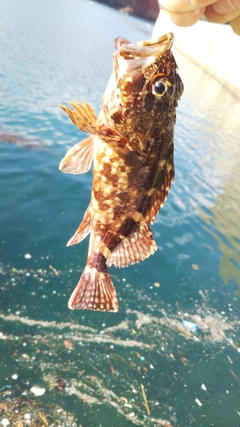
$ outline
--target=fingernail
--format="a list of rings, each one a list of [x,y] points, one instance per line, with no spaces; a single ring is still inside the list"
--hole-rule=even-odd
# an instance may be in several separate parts
[[[224,14],[229,13],[237,9],[240,9],[240,0],[227,0],[229,1],[222,0],[218,0],[217,2],[212,4],[212,6],[216,12],[220,14]]]
[[[160,6],[161,6],[166,9],[172,11],[178,11],[184,8],[190,4],[190,0],[160,0],[159,2]]]

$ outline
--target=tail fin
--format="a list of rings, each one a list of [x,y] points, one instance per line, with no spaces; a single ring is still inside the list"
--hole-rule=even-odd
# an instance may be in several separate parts
[[[109,274],[105,265],[103,271],[99,271],[94,267],[88,264],[85,268],[79,281],[69,300],[68,307],[73,310],[78,309],[84,309],[97,310],[111,312],[118,312],[118,302],[115,289],[112,282]]]

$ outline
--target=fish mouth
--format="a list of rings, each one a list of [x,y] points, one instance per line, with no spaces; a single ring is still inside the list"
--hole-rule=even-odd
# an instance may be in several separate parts
[[[134,43],[129,42],[128,40],[122,37],[118,37],[114,42],[114,54],[122,57],[125,59],[141,58],[145,58],[153,55],[157,57],[161,56],[166,50],[171,49],[173,43],[174,37],[173,33],[168,33],[157,39],[144,40],[140,42]]]
[[[129,42],[128,40],[122,37],[118,37],[114,42],[113,59],[115,75],[116,81],[120,78],[125,74],[130,73],[139,68],[141,68],[144,72],[144,69],[148,68],[151,63],[161,57],[166,51],[171,49],[174,40],[174,36],[172,33],[168,33],[157,39],[144,40],[140,42],[134,43]]]

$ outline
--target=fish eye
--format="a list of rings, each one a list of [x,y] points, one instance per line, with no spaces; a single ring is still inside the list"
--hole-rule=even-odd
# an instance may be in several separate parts
[[[161,95],[159,96],[163,95],[166,89],[166,87],[164,83],[160,80],[158,81],[154,84],[154,90],[156,94],[157,95]]]
[[[151,95],[155,98],[156,102],[165,102],[171,98],[174,95],[175,91],[175,86],[170,76],[168,76],[164,74],[159,74],[154,76],[150,83],[150,95]]]

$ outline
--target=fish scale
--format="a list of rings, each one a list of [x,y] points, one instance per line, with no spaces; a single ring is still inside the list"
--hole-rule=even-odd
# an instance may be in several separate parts
[[[103,97],[102,108],[98,118],[88,103],[71,102],[70,107],[60,106],[78,128],[93,135],[69,150],[60,164],[60,169],[65,173],[84,173],[88,171],[93,159],[93,181],[90,204],[81,223],[68,245],[79,243],[90,233],[90,238],[87,262],[79,281],[69,300],[69,309],[88,309],[114,312],[118,310],[118,302],[116,292],[108,271],[107,266],[125,267],[144,260],[155,252],[157,248],[150,225],[166,199],[174,176],[173,145],[177,103],[183,91],[183,84],[177,72],[177,66],[171,50],[174,36],[170,33],[156,40],[148,40],[133,44],[121,37],[115,40],[113,55],[113,71]]]

